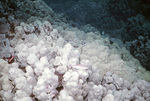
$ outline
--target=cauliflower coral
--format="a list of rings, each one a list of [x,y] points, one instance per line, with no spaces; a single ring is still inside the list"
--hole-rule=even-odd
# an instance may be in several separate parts
[[[25,23],[21,23],[20,26],[15,26],[15,36],[10,42],[14,53],[16,57],[14,63],[9,64],[4,60],[0,59],[0,68],[1,72],[0,83],[0,96],[3,101],[68,101],[121,101],[125,100],[127,101],[131,100],[136,101],[143,100],[141,101],[146,101],[150,100],[150,83],[144,80],[149,80],[150,73],[145,70],[140,66],[136,67],[134,65],[135,61],[124,61],[121,57],[115,45],[112,47],[109,42],[109,39],[104,39],[100,36],[96,37],[94,33],[87,34],[77,29],[63,29],[59,26],[55,28],[47,21],[42,22],[38,20],[34,22],[29,24]],[[125,49],[121,49],[123,55],[124,50]],[[72,38],[67,40],[64,38]],[[88,38],[84,39],[86,35]]]

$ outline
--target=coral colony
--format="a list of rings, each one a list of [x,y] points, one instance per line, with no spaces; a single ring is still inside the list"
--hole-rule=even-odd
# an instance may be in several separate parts
[[[42,22],[38,20],[34,22],[29,24],[25,23],[21,23],[20,26],[15,26],[15,36],[11,41],[10,39],[11,49],[10,54],[14,54],[7,61],[0,59],[1,78],[0,79],[1,89],[0,93],[2,101],[132,101],[150,101],[150,83],[144,80],[139,80],[146,78],[146,80],[150,80],[150,74],[140,67],[134,67],[133,62],[127,61],[123,61],[118,53],[117,55],[115,48],[110,48],[105,44],[109,44],[109,39],[103,39],[99,36],[96,40],[90,43],[88,40],[92,40],[95,36],[94,33],[89,33],[89,36],[87,36],[87,42],[83,42],[85,36],[77,37],[76,33],[80,31],[76,29],[76,32],[67,31],[67,29],[60,28],[60,26],[53,28],[50,22],[46,21]],[[66,37],[72,40],[69,42],[65,40]],[[72,35],[68,35],[69,32]]]
[[[14,27],[14,33],[9,32],[13,37],[9,38],[4,34],[0,34],[0,97],[0,101],[150,101],[150,72],[145,70],[140,64],[137,59],[134,58],[127,49],[123,47],[121,48],[118,44],[110,42],[109,38],[103,36],[105,33],[105,31],[99,32],[85,32],[75,27],[70,26],[70,25],[64,22],[67,20],[60,20],[61,16],[57,15],[52,13],[44,13],[45,14],[53,14],[53,17],[46,17],[52,19],[50,20],[40,19],[32,17],[26,22],[21,21],[19,24]],[[41,7],[37,4],[35,3],[36,8]],[[49,7],[49,9],[45,6],[46,10],[51,10]],[[44,11],[44,7],[39,9]],[[39,15],[44,14],[40,12]],[[88,30],[91,27],[87,27]],[[41,5],[44,5],[42,2]]]

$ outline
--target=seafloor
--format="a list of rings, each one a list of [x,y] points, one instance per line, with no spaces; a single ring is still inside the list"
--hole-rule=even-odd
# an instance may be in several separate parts
[[[100,0],[89,0],[89,2],[85,2],[85,0],[66,1],[60,0],[51,0],[47,1],[37,0],[26,0],[22,1],[20,0],[2,0],[0,3],[0,101],[150,101],[150,90],[149,53],[150,49],[149,30],[149,21],[147,11],[149,6],[146,1],[136,1],[126,1],[122,0],[115,2],[117,0],[108,0],[104,1]],[[134,11],[138,11],[137,5],[141,7],[141,2],[143,9],[138,13]],[[117,12],[121,10],[121,14]]]

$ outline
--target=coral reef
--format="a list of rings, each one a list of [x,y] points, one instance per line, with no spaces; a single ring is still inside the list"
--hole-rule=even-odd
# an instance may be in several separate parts
[[[92,32],[87,34],[80,30],[76,28],[68,28],[60,30],[60,25],[55,28],[47,21],[42,21],[37,20],[34,22],[28,24],[24,22],[20,23],[20,25],[15,27],[15,33],[14,37],[10,42],[11,47],[15,55],[15,60],[12,64],[8,64],[7,61],[0,59],[0,67],[1,71],[0,84],[0,94],[1,98],[5,101],[66,101],[96,101],[103,100],[101,101],[132,100],[141,100],[146,101],[150,100],[150,89],[149,91],[150,85],[149,80],[150,73],[140,66],[140,64],[136,64],[136,60],[130,54],[124,51],[128,50],[119,49],[118,50],[119,46],[110,44],[109,39],[98,36]],[[124,55],[124,60],[122,59],[120,54]],[[122,50],[122,53],[116,52]],[[74,40],[66,40],[69,38]],[[126,58],[127,53],[129,57]]]
[[[142,0],[144,1],[138,0],[119,0],[121,1],[115,0],[88,0],[88,2],[84,0],[74,0],[70,1],[66,0],[65,1],[53,0],[50,1],[44,0],[50,7],[52,7],[55,12],[62,13],[67,16],[68,19],[73,20],[74,24],[73,25],[78,27],[78,28],[82,29],[86,32],[91,32],[89,30],[83,28],[88,24],[95,27],[96,28],[101,32],[105,31],[106,37],[109,36],[112,38],[116,38],[122,40],[124,45],[127,49],[132,48],[135,46],[137,47],[130,51],[133,56],[139,60],[143,67],[145,67],[148,71],[150,68],[149,62],[150,60],[150,55],[145,55],[150,53],[147,49],[147,46],[145,42],[142,42],[142,46],[145,46],[146,50],[144,52],[141,48],[140,50],[138,49],[142,47],[138,44],[137,46],[136,42],[134,45],[134,40],[138,40],[139,35],[140,36],[145,37],[146,42],[150,40],[150,34],[149,36],[150,30],[150,17],[148,12],[150,12],[150,1],[148,0]],[[132,51],[136,51],[136,54]]]
[[[124,46],[122,41],[118,39],[113,38],[105,37],[105,31],[102,31],[102,33],[95,28],[90,25],[87,25],[79,29],[74,23],[67,20],[63,14],[55,14],[52,9],[47,6],[42,0],[32,0],[30,1],[26,0],[22,1],[16,0],[2,0],[0,3],[2,9],[0,9],[0,15],[3,16],[2,24],[1,28],[5,30],[1,30],[0,37],[0,99],[2,101],[94,101],[139,101],[150,101],[150,72],[143,68],[137,59],[134,58],[130,53]],[[144,37],[140,36],[136,42],[136,40],[132,43],[126,43],[126,47],[133,47],[131,50],[138,46],[141,44],[145,43]],[[146,51],[149,51],[149,41],[146,41]],[[143,49],[144,46],[140,45],[139,51],[134,51],[136,55],[137,53]],[[96,5],[91,2],[90,4]],[[98,0],[94,1],[98,3]]]

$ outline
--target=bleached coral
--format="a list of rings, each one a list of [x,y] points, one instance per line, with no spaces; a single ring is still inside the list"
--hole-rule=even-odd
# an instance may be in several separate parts
[[[3,60],[0,60],[0,68],[2,77],[0,77],[0,95],[4,101],[10,101],[10,99],[13,101],[32,101],[36,100],[45,101],[95,101],[116,101],[127,100],[125,101],[134,100],[150,100],[150,86],[149,82],[143,80],[135,81],[141,78],[145,78],[147,81],[147,78],[150,74],[141,67],[134,67],[134,62],[124,61],[120,55],[121,54],[117,54],[117,46],[114,45],[115,48],[110,47],[109,39],[102,39],[99,35],[98,37],[92,32],[87,34],[88,38],[85,39],[86,34],[78,29],[71,29],[75,32],[73,32],[63,23],[59,24],[64,28],[57,28],[53,27],[50,22],[46,21],[42,22],[38,20],[30,24],[22,23],[15,28],[16,32],[16,35],[10,42],[15,53],[16,57],[14,63],[10,64]],[[66,38],[71,38],[67,40]],[[130,82],[134,82],[133,84]]]
[[[87,59],[93,63],[91,64],[97,65],[95,66],[100,67],[100,74],[103,76],[106,72],[111,71],[111,72],[116,74],[127,80],[129,80],[131,82],[135,81],[140,78],[143,79],[149,80],[148,75],[150,75],[150,74],[147,70],[146,72],[145,69],[140,67],[140,66],[135,67],[133,62],[131,62],[123,61],[120,56],[116,53],[112,53],[111,48],[110,50],[108,46],[105,46],[105,43],[101,40],[97,40],[91,43],[87,44],[86,44],[83,46],[81,50],[82,50],[80,58],[81,60],[83,59]]]
[[[72,98],[74,97],[72,97],[68,94],[66,90],[61,90],[59,98],[60,101],[76,101]]]
[[[8,39],[8,37],[7,39],[5,34],[0,34],[0,58],[9,57],[10,57],[11,54],[10,49],[10,43]]]
[[[106,95],[105,94],[105,89],[102,85],[98,84],[100,85],[95,85],[94,83],[90,82],[88,84],[88,89],[89,87],[88,91],[87,95],[88,94],[87,100],[90,101],[94,101],[92,100],[97,101],[102,100],[102,96]],[[86,91],[86,90],[85,89],[85,91]]]
[[[42,101],[48,101],[52,99],[58,92],[57,92],[56,88],[58,85],[58,78],[54,73],[55,71],[48,68],[45,68],[43,72],[42,71],[42,75],[38,77],[37,83],[35,87],[34,85],[33,93],[35,96],[37,98]]]

